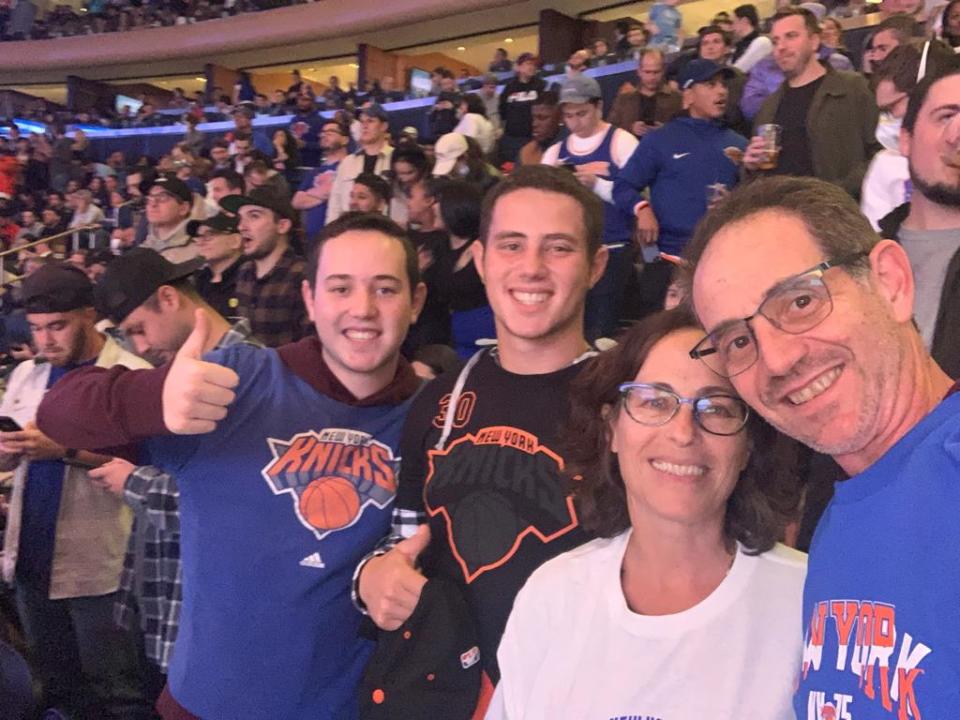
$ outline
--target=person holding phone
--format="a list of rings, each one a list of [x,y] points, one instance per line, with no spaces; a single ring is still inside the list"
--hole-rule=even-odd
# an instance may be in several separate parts
[[[122,349],[115,341],[97,331],[92,284],[82,270],[64,264],[44,265],[22,282],[22,299],[39,358],[23,361],[12,373],[0,406],[5,428],[0,429],[0,469],[16,471],[4,542],[3,578],[14,585],[18,605],[38,680],[42,686],[44,707],[56,707],[77,717],[94,710],[100,718],[150,718],[150,705],[142,696],[140,671],[134,637],[113,624],[113,606],[132,516],[120,499],[92,485],[82,464],[89,466],[105,462],[108,458],[63,447],[36,428],[35,413],[46,391],[70,371],[84,366],[147,368],[147,363]]]
[[[564,80],[560,88],[559,97],[563,122],[569,131],[568,137],[550,147],[543,155],[542,164],[571,168],[577,180],[603,201],[604,219],[602,240],[610,255],[604,275],[588,295],[585,319],[586,338],[590,341],[613,334],[617,328],[622,298],[632,265],[629,251],[634,231],[634,219],[630,210],[623,210],[614,203],[613,194],[614,179],[636,150],[639,142],[628,132],[603,121],[602,93],[598,81],[588,76],[580,74]],[[637,192],[635,202],[643,199]]]
[[[637,70],[638,83],[635,89],[627,83],[613,101],[608,119],[611,124],[642,138],[648,132],[661,126],[682,110],[682,102],[680,93],[665,82],[665,59],[661,50],[654,48],[645,48],[640,52]]]

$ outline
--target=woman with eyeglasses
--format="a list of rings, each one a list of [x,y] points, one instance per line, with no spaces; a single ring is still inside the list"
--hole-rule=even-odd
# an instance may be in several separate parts
[[[648,717],[691,720],[747,714],[767,720],[794,719],[791,699],[802,661],[801,606],[806,556],[776,543],[796,506],[794,471],[796,446],[752,414],[727,381],[690,356],[690,350],[704,334],[688,310],[680,308],[649,317],[628,330],[616,347],[597,356],[572,387],[568,472],[574,476],[581,524],[599,538],[548,562],[534,573],[516,599],[498,654],[502,676],[487,719]]]

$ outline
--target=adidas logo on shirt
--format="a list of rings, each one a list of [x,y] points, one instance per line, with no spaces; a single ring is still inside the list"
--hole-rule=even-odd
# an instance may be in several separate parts
[[[301,560],[299,564],[300,566],[320,569],[324,569],[325,565],[319,553],[315,552]]]

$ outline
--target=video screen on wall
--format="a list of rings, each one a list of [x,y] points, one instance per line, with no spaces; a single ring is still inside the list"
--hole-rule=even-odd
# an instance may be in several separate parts
[[[122,113],[125,106],[129,106],[132,112],[135,113],[139,110],[143,103],[135,98],[120,94],[115,96],[115,109],[118,113]]]
[[[426,70],[418,68],[412,68],[410,71],[410,77],[409,84],[410,92],[413,97],[429,97],[432,85],[430,77],[430,72]]]

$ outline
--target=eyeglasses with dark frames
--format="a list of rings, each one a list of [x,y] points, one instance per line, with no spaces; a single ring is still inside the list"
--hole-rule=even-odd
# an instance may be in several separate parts
[[[622,405],[628,416],[639,424],[652,427],[665,425],[676,416],[683,404],[691,405],[695,423],[705,431],[713,435],[728,436],[738,434],[745,426],[749,417],[749,408],[745,402],[736,396],[720,392],[715,392],[691,398],[685,398],[672,391],[657,385],[643,383],[629,382],[618,386]]]
[[[828,260],[778,283],[770,289],[754,314],[745,318],[725,322],[704,337],[690,352],[690,358],[701,360],[712,370],[722,377],[731,378],[745,371],[754,365],[759,356],[758,342],[751,323],[758,316],[762,316],[776,328],[789,334],[799,335],[816,327],[830,315],[833,309],[833,300],[823,275],[830,269],[854,264],[869,254],[859,253],[839,260]]]

